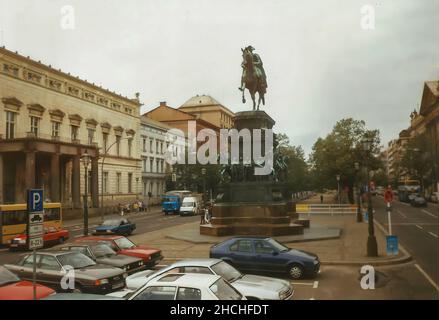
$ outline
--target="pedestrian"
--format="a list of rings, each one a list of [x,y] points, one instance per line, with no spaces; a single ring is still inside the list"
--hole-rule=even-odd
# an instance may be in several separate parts
[[[139,202],[135,201],[132,206],[133,206],[133,213],[137,213],[139,208],[138,203]]]
[[[119,210],[119,214],[122,216],[124,216],[124,208],[121,203],[118,204]]]
[[[324,198],[323,194],[321,194],[320,199],[321,204],[323,204],[323,200]]]

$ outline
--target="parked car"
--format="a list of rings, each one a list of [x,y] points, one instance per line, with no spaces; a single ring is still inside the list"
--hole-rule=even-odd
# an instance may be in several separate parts
[[[135,257],[143,259],[146,268],[151,268],[158,264],[163,258],[162,254],[160,249],[153,248],[136,244],[124,236],[114,235],[109,236],[93,236],[83,237],[75,239],[75,243],[76,242],[99,241],[107,244],[115,251],[119,254],[129,256]]]
[[[417,197],[420,195],[416,193],[412,193],[408,195],[407,198],[408,201],[406,202],[410,203]]]
[[[36,253],[37,265],[37,282],[52,288],[57,291],[71,291],[79,293],[98,293],[103,294],[124,288],[127,275],[122,269],[95,263],[92,259],[81,253],[58,250],[56,251],[40,251]],[[23,257],[15,264],[6,264],[5,267],[25,280],[32,281],[33,269],[33,254],[28,254]],[[61,288],[61,281],[66,275],[66,271],[69,267],[74,269],[74,288]]]
[[[0,265],[0,300],[33,300],[33,283],[29,281],[23,281],[16,275],[4,267]],[[52,289],[48,287],[38,284],[36,286],[36,298],[41,299],[50,296],[56,292]]]
[[[201,203],[197,197],[185,197],[180,208],[180,216],[189,215],[198,215],[201,209]]]
[[[296,279],[315,276],[320,270],[320,262],[317,255],[303,251],[289,248],[271,238],[263,237],[234,237],[219,244],[212,246],[210,250],[210,258],[216,258],[224,260],[238,269],[243,272],[256,273],[260,272],[279,273],[287,273],[291,278]]]
[[[96,227],[96,228],[93,233],[97,235],[102,234],[109,234],[130,235],[136,228],[136,224],[131,222],[127,219],[123,218],[112,218],[114,219],[109,219],[104,221],[100,226]]]
[[[100,264],[108,265],[120,268],[129,274],[141,271],[145,269],[144,261],[140,258],[117,254],[108,244],[101,242],[77,242],[61,248],[62,250],[66,250],[79,252],[84,254],[90,258],[94,261]]]
[[[221,277],[217,275],[199,274],[167,274],[153,279],[136,291],[126,290],[109,294],[109,296],[124,298],[130,300],[246,300],[246,298],[225,280]]]
[[[435,203],[438,203],[439,199],[438,192],[432,192],[428,198],[428,201]]]
[[[59,229],[52,227],[44,228],[43,242],[45,247],[53,245],[62,243],[69,239],[69,231],[65,229]],[[27,238],[27,234],[21,234],[10,240],[10,244],[9,247],[10,251],[21,249],[26,250],[28,249]]]
[[[425,198],[420,195],[415,195],[415,196],[411,198],[410,202],[411,206],[418,207],[425,207],[427,206],[427,202]]]
[[[164,274],[179,273],[187,273],[212,274],[221,276],[248,299],[283,300],[292,298],[294,291],[293,286],[287,281],[279,279],[254,275],[247,275],[243,274],[232,266],[225,262],[219,259],[197,259],[193,260],[183,260],[175,263],[167,267],[155,272],[147,271],[136,273],[126,278],[127,288],[133,290],[137,289],[153,279]]]

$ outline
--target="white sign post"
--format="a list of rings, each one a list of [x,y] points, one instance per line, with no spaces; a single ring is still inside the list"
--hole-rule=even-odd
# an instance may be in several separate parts
[[[27,227],[27,240],[28,248],[33,251],[33,299],[36,300],[36,249],[42,248],[44,244],[43,238],[44,232],[44,216],[43,189],[29,189],[27,195],[28,218]]]

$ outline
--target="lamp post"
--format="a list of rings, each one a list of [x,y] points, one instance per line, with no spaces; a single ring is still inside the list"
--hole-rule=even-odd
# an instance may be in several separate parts
[[[378,256],[378,251],[376,238],[374,232],[373,210],[371,193],[370,188],[370,175],[368,165],[368,156],[371,151],[372,143],[372,139],[362,139],[363,150],[367,153],[365,156],[365,166],[367,173],[367,185],[368,207],[368,230],[369,236],[368,234],[367,249],[367,255],[370,257],[374,257]]]
[[[338,197],[339,207],[341,204],[340,189],[340,174],[337,174],[336,176],[338,188]]]
[[[85,173],[85,181],[84,186],[85,184],[84,192],[83,203],[84,209],[83,208],[84,231],[83,229],[84,236],[88,236],[88,168],[90,164],[90,157],[87,152],[86,150],[82,157]]]
[[[363,221],[362,217],[361,208],[361,184],[358,177],[359,177],[359,174],[360,166],[359,162],[355,162],[354,165],[356,173],[357,183],[357,212],[356,219],[357,217],[357,222],[361,222]]]

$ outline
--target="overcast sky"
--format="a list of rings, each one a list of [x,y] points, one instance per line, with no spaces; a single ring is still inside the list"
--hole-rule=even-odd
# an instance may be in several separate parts
[[[252,44],[263,60],[268,79],[268,85],[265,110],[276,120],[276,131],[287,133],[295,145],[302,145],[308,153],[317,138],[328,133],[337,120],[347,117],[366,120],[368,127],[381,129],[383,144],[397,136],[398,132],[408,126],[410,112],[419,105],[424,81],[439,79],[439,0],[322,0],[286,1],[224,0],[220,1],[194,0],[116,0],[0,0],[0,42],[9,49],[56,67],[130,97],[140,91],[144,112],[156,107],[160,101],[167,101],[169,106],[178,107],[195,94],[209,94],[235,112],[251,108],[250,104],[242,105],[239,88],[241,73],[241,47]],[[369,4],[375,8],[375,30],[364,30],[361,26],[361,7]],[[73,30],[61,28],[61,7],[71,4],[75,10],[75,26]]]

